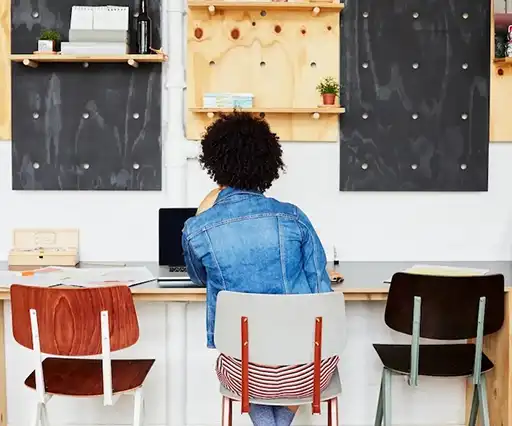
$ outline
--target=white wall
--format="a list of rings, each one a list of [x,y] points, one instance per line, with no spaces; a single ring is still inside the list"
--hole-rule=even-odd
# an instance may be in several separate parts
[[[285,160],[289,171],[275,185],[270,194],[297,203],[312,219],[330,256],[332,244],[336,244],[341,259],[355,260],[503,260],[512,258],[512,146],[507,144],[491,144],[489,171],[489,193],[339,193],[338,188],[338,148],[336,144],[302,144],[284,143]],[[18,227],[76,227],[80,229],[80,247],[82,260],[136,260],[155,261],[157,257],[157,212],[159,207],[180,204],[197,205],[212,185],[195,160],[188,160],[186,168],[186,198],[181,202],[172,200],[173,184],[179,185],[180,169],[164,169],[165,190],[159,193],[123,192],[36,192],[11,190],[11,152],[9,142],[0,143],[0,259],[6,259],[11,245],[12,229]],[[166,156],[171,158],[172,152],[166,149]]]

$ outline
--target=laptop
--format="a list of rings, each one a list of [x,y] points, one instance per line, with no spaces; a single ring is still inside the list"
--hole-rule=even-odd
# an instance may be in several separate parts
[[[189,287],[193,285],[187,272],[184,259],[184,255],[182,247],[182,232],[185,222],[196,214],[197,208],[161,208],[159,212],[159,257],[158,284],[162,287]]]

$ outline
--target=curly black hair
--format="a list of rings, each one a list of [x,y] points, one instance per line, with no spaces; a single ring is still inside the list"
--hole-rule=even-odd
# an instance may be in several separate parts
[[[200,163],[214,181],[220,185],[246,190],[265,192],[279,176],[280,171],[285,169],[282,159],[282,149],[279,142],[279,137],[271,131],[267,122],[263,119],[246,112],[233,111],[233,113],[225,114],[208,126],[201,142],[202,148],[202,153],[199,158]]]

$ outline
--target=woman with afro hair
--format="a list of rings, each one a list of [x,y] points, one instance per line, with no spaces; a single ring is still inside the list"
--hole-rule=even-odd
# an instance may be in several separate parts
[[[277,135],[271,131],[266,121],[251,114],[237,111],[222,116],[208,127],[201,141],[202,153],[199,159],[203,167],[218,186],[202,202],[195,217],[188,220],[184,228],[182,241],[188,272],[193,282],[207,286],[206,328],[208,348],[215,348],[214,336],[215,314],[217,296],[220,290],[267,294],[307,294],[331,291],[331,282],[326,267],[325,252],[314,228],[304,213],[296,206],[270,198],[264,195],[283,170],[282,150]],[[313,369],[309,365],[291,366],[290,376],[298,381],[285,387],[278,385],[283,377],[272,379],[277,366],[257,366],[249,365],[251,377],[259,373],[268,386],[263,385],[249,391],[249,398],[266,399],[305,397],[312,380]],[[290,426],[298,407],[283,407],[251,404],[249,415],[256,426]],[[221,354],[217,361],[217,375],[222,385],[240,396],[240,361]],[[322,361],[322,382],[327,386],[337,366],[337,357]]]

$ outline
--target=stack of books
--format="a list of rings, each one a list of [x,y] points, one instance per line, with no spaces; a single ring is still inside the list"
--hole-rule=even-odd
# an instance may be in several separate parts
[[[253,106],[254,95],[249,93],[205,93],[203,96],[203,108],[252,108]]]
[[[72,6],[71,19],[69,34],[69,42],[61,42],[61,54],[78,55],[116,55],[129,53],[129,7],[105,6],[96,7],[84,6]]]

